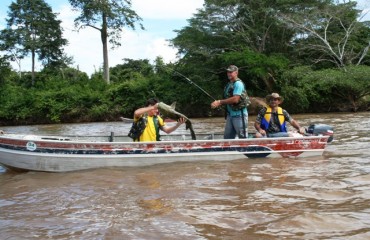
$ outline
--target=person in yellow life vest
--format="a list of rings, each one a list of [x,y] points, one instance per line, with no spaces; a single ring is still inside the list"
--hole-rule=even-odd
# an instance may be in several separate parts
[[[172,132],[178,128],[182,124],[186,121],[184,118],[180,118],[176,124],[172,126],[166,126],[164,120],[159,116],[158,105],[158,100],[154,98],[150,98],[152,99],[148,99],[145,107],[137,109],[134,113],[134,123],[144,119],[145,123],[145,128],[137,141],[159,141],[160,137],[159,130],[161,130],[168,134]]]
[[[298,130],[299,133],[304,134],[306,129],[300,127],[297,121],[292,118],[287,111],[278,106],[283,102],[282,97],[277,93],[271,93],[273,94],[267,95],[266,99],[268,106],[260,110],[256,118],[254,125],[257,131],[256,136],[257,138],[264,137],[286,137],[293,136],[292,134],[288,133],[287,129],[286,122],[289,122],[294,128]]]

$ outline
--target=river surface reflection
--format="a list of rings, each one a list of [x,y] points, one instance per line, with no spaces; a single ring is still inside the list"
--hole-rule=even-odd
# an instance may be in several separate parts
[[[0,168],[0,239],[220,239],[370,239],[370,112],[353,114],[310,114],[293,116],[305,127],[312,123],[325,123],[333,126],[335,131],[335,139],[328,147],[323,157],[299,159],[255,159],[219,162],[177,163],[155,165],[151,167],[103,169],[65,173],[51,173],[33,172],[17,173]],[[8,133],[87,135],[106,135],[113,131],[117,135],[127,134],[130,125],[117,122],[102,123],[46,125],[35,126],[1,127]],[[196,133],[222,132],[224,120],[220,118],[194,119],[193,124]],[[249,124],[251,130],[255,116],[251,116]],[[177,133],[185,133],[185,129],[181,126]]]

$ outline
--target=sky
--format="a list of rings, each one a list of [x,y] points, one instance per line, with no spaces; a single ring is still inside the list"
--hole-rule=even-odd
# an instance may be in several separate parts
[[[136,30],[124,29],[121,41],[121,46],[113,50],[109,49],[109,65],[112,67],[118,64],[122,64],[124,58],[137,59],[148,59],[152,61],[160,55],[166,63],[175,62],[177,50],[169,46],[168,39],[173,39],[176,35],[175,30],[179,30],[188,25],[187,19],[190,19],[197,10],[203,6],[203,0],[132,0],[132,8],[143,20],[141,22],[146,30],[142,30],[137,25]],[[58,19],[62,21],[61,25],[64,30],[63,35],[70,43],[64,48],[68,56],[72,56],[74,61],[73,67],[85,72],[90,75],[102,67],[103,60],[102,45],[99,31],[92,28],[86,28],[77,32],[74,27],[74,20],[79,14],[71,10],[68,0],[45,0],[52,8],[54,13],[59,13]],[[12,0],[0,0],[0,29],[5,29],[7,13]],[[21,71],[31,71],[31,60],[26,58],[21,61]],[[36,63],[36,70],[42,69],[41,63]],[[19,66],[15,63],[12,65],[15,70],[19,70]]]
[[[137,27],[135,31],[130,29],[124,29],[121,41],[122,46],[109,51],[109,65],[112,67],[118,64],[122,64],[124,58],[137,59],[148,59],[152,61],[160,55],[166,63],[173,62],[177,60],[176,56],[177,50],[169,46],[168,40],[177,36],[174,30],[179,30],[188,25],[188,21],[198,9],[202,8],[204,0],[132,0],[132,9],[143,19],[144,31]],[[64,30],[63,37],[67,39],[69,43],[65,48],[66,55],[73,57],[74,62],[73,67],[85,72],[90,75],[101,68],[103,60],[102,53],[102,46],[99,32],[91,28],[86,28],[76,33],[73,23],[78,13],[72,11],[70,6],[68,0],[45,0],[52,8],[54,13],[59,13],[58,19],[62,21],[61,25]],[[7,13],[12,0],[0,0],[0,29],[5,29]],[[370,0],[357,0],[360,9],[364,9],[363,13],[367,13],[365,20],[370,20]],[[21,71],[31,71],[31,60],[26,58],[21,61]],[[19,65],[13,63],[12,65],[15,70],[19,71]],[[40,63],[36,63],[36,70],[40,70],[42,67]]]

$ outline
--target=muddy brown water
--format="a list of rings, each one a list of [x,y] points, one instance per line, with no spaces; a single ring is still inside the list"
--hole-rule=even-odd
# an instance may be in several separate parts
[[[325,123],[333,126],[335,130],[335,140],[329,144],[323,157],[299,159],[248,159],[220,162],[181,163],[161,164],[148,167],[103,169],[65,173],[27,172],[21,173],[8,171],[0,167],[0,239],[209,239],[370,239],[370,112],[352,114],[333,114],[297,115],[293,116],[305,127],[312,123]],[[112,131],[117,135],[126,134],[130,126],[119,122],[101,123],[46,125],[10,127],[2,127],[6,132],[34,134],[106,135]],[[193,119],[195,132],[223,132],[224,119],[219,118],[210,119]],[[251,130],[254,117],[251,115],[249,125]],[[185,133],[184,126],[175,132]]]

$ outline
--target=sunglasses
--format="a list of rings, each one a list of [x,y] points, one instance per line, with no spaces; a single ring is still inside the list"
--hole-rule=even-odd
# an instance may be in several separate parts
[[[280,100],[280,98],[271,98],[270,101],[276,101]]]

